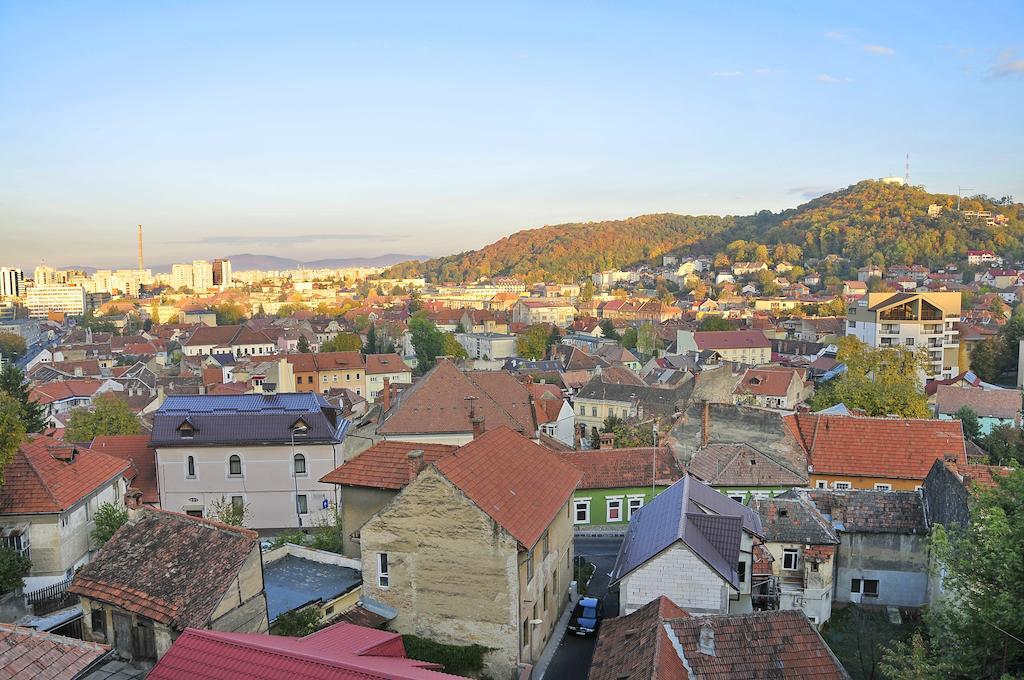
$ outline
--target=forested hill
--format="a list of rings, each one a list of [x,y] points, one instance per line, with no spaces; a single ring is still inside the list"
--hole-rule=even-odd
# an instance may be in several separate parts
[[[967,249],[990,249],[1013,258],[1024,258],[1024,205],[982,196],[961,200],[961,211],[988,210],[1009,220],[993,226],[956,210],[957,196],[930,193],[919,187],[888,184],[867,180],[780,213],[763,211],[751,216],[729,217],[656,214],[615,221],[561,224],[521,231],[478,250],[419,262],[400,263],[384,274],[393,278],[424,274],[431,281],[463,281],[498,275],[518,275],[531,282],[544,280],[571,281],[595,272],[645,262],[657,263],[665,253],[712,255],[734,261],[753,259],[816,259],[832,254],[848,258],[855,267],[866,263],[939,265],[965,259]],[[931,204],[943,208],[938,215],[928,215]]]

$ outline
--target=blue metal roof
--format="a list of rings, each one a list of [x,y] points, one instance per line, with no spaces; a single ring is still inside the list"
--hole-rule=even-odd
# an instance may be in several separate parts
[[[289,412],[315,412],[329,405],[319,394],[310,392],[298,393],[217,395],[180,395],[168,396],[156,414],[181,413],[209,413],[232,412],[242,413]]]
[[[318,562],[289,554],[264,566],[264,582],[269,617],[272,622],[280,615],[314,601],[326,602],[359,587],[362,581],[361,573],[354,569],[333,564]]]

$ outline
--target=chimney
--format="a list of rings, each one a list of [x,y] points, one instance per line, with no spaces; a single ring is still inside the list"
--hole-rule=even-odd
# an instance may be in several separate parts
[[[124,499],[125,505],[128,509],[131,512],[135,511],[142,507],[142,500],[141,502],[142,491],[134,488],[129,488]]]
[[[702,447],[706,447],[709,443],[710,439],[710,403],[704,400],[703,404],[701,428],[701,437]]]
[[[580,427],[574,427],[574,434],[573,449],[577,451],[581,450],[582,447],[581,442],[582,436]],[[585,425],[581,426],[585,428]]]
[[[382,412],[385,413],[390,409],[390,392],[391,390],[389,377],[383,377],[382,404]]]
[[[710,623],[706,620],[701,623],[698,643],[700,653],[714,657],[715,655],[714,631]]]
[[[485,422],[484,417],[480,416],[471,418],[473,436],[473,440],[479,437],[485,432]]]
[[[599,449],[614,449],[614,433],[600,433],[599,444]]]
[[[424,467],[424,451],[420,449],[416,449],[408,452],[407,456],[408,460],[408,481],[411,483],[417,477]]]

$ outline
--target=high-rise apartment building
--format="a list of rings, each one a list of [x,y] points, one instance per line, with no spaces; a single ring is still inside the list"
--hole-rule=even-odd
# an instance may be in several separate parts
[[[230,260],[224,259],[215,259],[213,263],[213,285],[218,287],[222,290],[231,287],[231,265]]]
[[[846,335],[854,336],[871,347],[901,347],[914,351],[923,347],[927,353],[925,378],[949,378],[959,374],[959,331],[955,328],[961,317],[961,292],[914,293],[908,292],[872,292],[848,308]]]
[[[200,292],[204,292],[213,287],[214,283],[213,278],[213,268],[210,262],[203,260],[196,260],[192,262],[193,278],[193,290]]]
[[[22,270],[18,268],[1,267],[0,270],[0,297],[19,297],[24,293],[23,274]]]
[[[36,285],[52,285],[59,282],[58,272],[54,268],[41,264],[35,268],[34,273],[33,280]]]
[[[191,264],[172,264],[171,281],[172,287],[176,289],[185,288],[190,289],[194,289],[193,267]]]
[[[50,311],[61,312],[75,316],[82,316],[86,309],[86,289],[79,285],[57,285],[34,286],[26,291],[26,304],[31,318],[45,318]]]

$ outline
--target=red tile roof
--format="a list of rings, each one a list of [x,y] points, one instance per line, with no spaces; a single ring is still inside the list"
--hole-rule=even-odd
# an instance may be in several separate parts
[[[954,415],[960,408],[967,407],[971,409],[980,417],[992,417],[1019,422],[1022,403],[1021,392],[1016,389],[989,389],[962,387],[951,385],[938,385],[936,391],[936,400],[937,414]]]
[[[365,368],[365,362],[362,354],[358,351],[338,351],[336,352],[323,352],[313,355],[319,371],[331,370],[360,369]]]
[[[142,492],[141,502],[149,504],[159,504],[158,477],[156,469],[155,449],[149,446],[150,435],[106,435],[96,437],[90,446],[90,450],[118,458],[130,463],[130,469],[125,475],[129,477],[131,487]]]
[[[6,623],[0,623],[0,678],[8,679],[27,678],[53,680],[72,680],[79,677],[84,670],[108,654],[110,646],[80,640]]]
[[[440,360],[434,368],[409,389],[402,393],[396,405],[392,407],[378,431],[385,435],[417,433],[472,433],[469,397],[475,397],[472,403],[478,417],[484,417],[487,430],[506,425],[534,437],[536,430],[527,389],[510,374],[502,371],[476,371],[462,372],[449,360]]]
[[[405,372],[412,371],[400,356],[394,353],[389,354],[373,354],[365,356],[366,370],[366,374],[381,374]]]
[[[652,460],[655,447],[641,447],[637,448],[605,449],[586,451],[577,451],[561,453],[562,458],[580,470],[584,475],[579,485],[579,489],[599,489],[645,487],[652,484]],[[679,480],[683,475],[669,447],[661,447],[657,454],[657,472],[654,478],[658,485],[668,486]]]
[[[34,387],[30,394],[30,399],[43,404],[47,404],[75,397],[92,397],[103,384],[104,380],[90,379],[79,379],[54,382]]]
[[[555,422],[558,418],[565,401],[560,388],[555,385],[548,383],[542,384],[534,383],[526,386],[533,400],[535,422],[539,424]]]
[[[567,502],[580,481],[582,474],[559,456],[507,427],[488,431],[435,464],[436,468],[482,510],[524,547],[531,549]]]
[[[113,605],[180,630],[190,626],[205,627],[225,592],[257,545],[258,537],[255,531],[178,513],[147,508],[140,511],[116,532],[94,559],[77,572],[69,591],[97,601]]]
[[[996,487],[996,478],[1010,475],[1014,469],[1010,467],[969,463],[956,463],[945,461],[945,466],[959,478],[968,489],[973,485],[981,489],[990,489]]]
[[[346,623],[338,623],[302,638],[250,633],[232,633],[188,628],[175,642],[147,677],[151,680],[293,680],[443,680],[463,677],[442,673],[440,665],[406,658],[402,637],[398,633],[382,631]]]
[[[699,350],[723,350],[753,348],[771,348],[771,343],[761,330],[734,330],[732,331],[702,331],[694,332],[694,340]]]
[[[408,455],[410,451],[419,450],[423,451],[423,464],[428,465],[437,461],[455,451],[458,447],[453,445],[415,443],[394,441],[383,441],[377,443],[324,476],[320,481],[324,483],[398,490],[404,488],[410,480],[410,463]]]
[[[129,470],[127,461],[99,452],[94,452],[83,446],[76,446],[45,436],[36,436],[21,445],[11,462],[4,468],[4,483],[0,490],[0,514],[59,513],[73,506],[87,496],[106,486]]]
[[[957,420],[950,421],[891,418],[871,418],[801,413],[785,416],[784,420],[806,449],[813,474],[823,474],[916,480],[924,480],[936,459],[953,456],[958,463],[966,463],[966,451],[961,423]]]
[[[786,396],[795,374],[802,382],[804,371],[793,368],[753,368],[747,369],[733,393],[738,395],[747,394],[782,397]]]
[[[662,596],[629,615],[608,620],[603,624],[595,649],[589,680],[685,680],[700,678],[704,680],[756,680],[767,677],[820,678],[846,679],[850,677],[801,610],[772,611],[727,615],[691,615],[675,606],[667,597]],[[702,628],[708,626],[713,632],[714,655],[701,653],[699,642]]]

